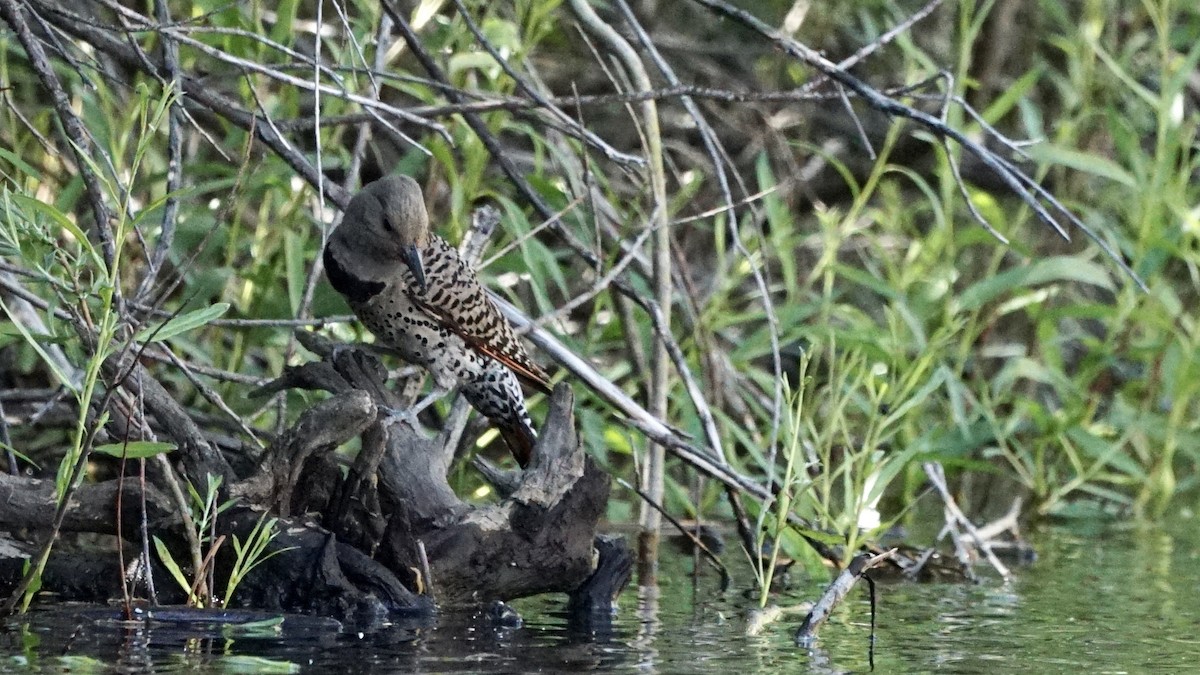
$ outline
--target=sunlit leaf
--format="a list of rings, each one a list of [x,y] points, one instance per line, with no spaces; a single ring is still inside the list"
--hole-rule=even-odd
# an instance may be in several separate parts
[[[1071,282],[1091,284],[1108,290],[1112,290],[1112,279],[1107,269],[1091,261],[1071,256],[1058,256],[1038,260],[984,279],[965,290],[957,299],[957,310],[962,311],[972,311],[1006,293],[1051,282]]]
[[[139,333],[136,339],[140,342],[160,342],[202,326],[224,314],[229,308],[229,303],[217,303],[211,306],[178,315],[158,326],[145,328]]]
[[[247,655],[231,655],[223,657],[219,660],[220,669],[224,672],[231,673],[293,673],[302,672],[299,664]]]
[[[157,536],[152,536],[155,548],[161,562],[182,589],[190,595],[191,591],[191,584],[182,570],[176,562],[167,547]]]
[[[1053,144],[1038,144],[1027,149],[1027,153],[1033,158],[1038,161],[1064,166],[1083,172],[1088,173],[1114,181],[1131,188],[1137,187],[1137,180],[1133,175],[1111,160],[1100,156]]]
[[[148,458],[174,450],[177,446],[171,443],[148,441],[132,441],[125,443],[113,443],[95,446],[92,451],[118,458],[137,459]]]

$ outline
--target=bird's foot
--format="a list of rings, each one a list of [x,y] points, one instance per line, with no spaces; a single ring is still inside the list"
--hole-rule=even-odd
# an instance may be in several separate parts
[[[353,353],[356,348],[354,345],[343,343],[339,343],[334,345],[330,353],[329,358],[331,362],[336,363],[346,355]]]
[[[385,426],[396,423],[405,423],[413,429],[418,431],[423,429],[418,418],[419,414],[437,400],[446,394],[446,390],[435,388],[431,393],[408,409],[403,411],[388,407],[380,407],[386,415],[384,422]]]
[[[420,411],[414,408],[406,410],[401,410],[385,406],[380,406],[379,411],[384,415],[381,422],[385,429],[395,424],[405,424],[416,431],[422,431],[423,427],[420,423],[417,415]]]

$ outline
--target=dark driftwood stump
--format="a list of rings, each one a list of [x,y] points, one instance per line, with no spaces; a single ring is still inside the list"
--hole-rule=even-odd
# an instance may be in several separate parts
[[[564,384],[555,389],[531,465],[522,472],[504,472],[479,462],[502,498],[496,503],[476,507],[457,498],[446,479],[457,441],[443,435],[432,438],[390,419],[385,408],[401,408],[405,403],[385,384],[386,372],[376,358],[357,349],[337,348],[308,332],[301,341],[326,359],[292,368],[260,394],[292,388],[329,391],[332,396],[312,406],[256,460],[226,461],[147,374],[141,389],[155,403],[160,436],[179,445],[171,461],[198,490],[209,474],[224,476],[223,490],[238,503],[219,517],[214,535],[227,537],[216,558],[218,593],[233,562],[232,536],[244,543],[263,514],[278,515],[277,535],[268,549],[276,552],[240,583],[232,606],[311,613],[365,622],[387,617],[432,615],[434,606],[491,603],[544,592],[572,593],[572,605],[604,617],[629,576],[629,553],[624,547],[596,539],[596,528],[607,501],[610,478],[585,455],[575,432],[572,391]],[[113,556],[87,558],[94,564],[82,565],[60,552],[51,561],[43,588],[63,600],[105,601],[119,594],[120,567]],[[44,530],[53,516],[52,486],[47,482],[0,476],[0,491],[11,508],[0,510],[0,528]],[[64,523],[64,531],[115,533],[117,481],[85,486],[76,493]],[[160,472],[152,471],[145,492],[149,530],[168,544],[181,565],[189,561],[175,503],[166,497]],[[142,487],[129,478],[121,484],[123,535],[130,544],[138,540]],[[0,557],[0,593],[20,578],[24,552]],[[348,468],[340,465],[335,449],[358,437],[362,448]],[[179,601],[167,574],[156,572],[163,601]],[[234,466],[249,467],[251,476],[235,476]],[[136,546],[126,545],[127,559],[136,558]]]
[[[268,390],[293,387],[326,389],[336,395],[305,412],[291,430],[267,451],[258,473],[235,486],[234,493],[249,502],[273,506],[294,524],[287,532],[321,531],[330,541],[293,539],[278,543],[300,547],[268,563],[262,581],[275,593],[307,583],[295,575],[297,569],[323,569],[322,578],[337,578],[330,570],[346,570],[348,550],[361,554],[355,574],[345,574],[352,586],[377,599],[386,611],[425,607],[433,597],[441,607],[504,600],[547,592],[573,592],[593,575],[598,557],[593,541],[609,495],[609,477],[587,458],[575,432],[572,391],[564,384],[555,389],[532,463],[523,472],[499,475],[498,488],[505,497],[494,505],[472,506],[459,499],[446,480],[455,446],[443,435],[431,438],[401,422],[392,421],[381,408],[402,405],[383,381],[385,373],[375,358],[358,350],[332,349],[307,335],[306,345],[330,359],[292,369]],[[332,450],[357,435],[363,446],[344,477],[333,461]],[[324,605],[288,594],[291,607],[313,610]],[[610,601],[627,579],[617,562],[614,587],[606,593]],[[335,610],[362,614],[364,606],[360,598]],[[335,565],[328,550],[335,539],[340,552]],[[252,593],[260,601],[272,593]]]
[[[438,602],[454,604],[512,598],[553,591],[571,592],[590,576],[595,565],[593,543],[598,519],[603,515],[609,491],[609,477],[587,458],[578,443],[573,421],[573,398],[567,385],[560,385],[551,397],[551,410],[536,447],[533,461],[519,477],[515,491],[498,503],[474,509],[459,500],[446,484],[447,452],[440,447],[440,439],[427,440],[404,425],[390,425],[388,454],[379,468],[384,501],[394,501],[406,517],[392,517],[379,555],[392,569],[421,568],[415,549],[416,541],[425,544]]]

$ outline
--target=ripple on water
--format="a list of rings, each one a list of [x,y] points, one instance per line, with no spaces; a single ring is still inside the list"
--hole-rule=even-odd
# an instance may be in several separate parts
[[[661,591],[656,598],[640,597],[634,587],[624,594],[620,612],[608,623],[575,626],[561,611],[562,598],[536,598],[514,603],[524,618],[523,628],[495,628],[479,615],[446,612],[433,625],[394,625],[363,632],[310,625],[307,629],[243,631],[217,627],[187,630],[101,621],[76,606],[42,610],[6,624],[4,669],[82,670],[86,665],[109,664],[126,671],[177,670],[209,666],[242,672],[286,671],[289,667],[350,672],[707,672],[723,674],[868,671],[869,608],[864,591],[856,591],[825,626],[814,649],[798,650],[790,638],[802,615],[787,615],[754,637],[745,636],[748,576],[735,580],[734,590],[722,595],[713,576],[701,577],[695,592],[689,577],[690,557],[664,559]],[[1200,553],[1192,527],[1178,527],[1176,535],[1127,529],[1083,535],[1064,529],[1049,529],[1034,537],[1040,556],[1035,565],[1019,569],[1009,585],[991,577],[976,585],[880,584],[875,666],[877,672],[1189,672],[1200,662],[1200,602],[1195,601],[1200,583]],[[814,598],[821,591],[821,580],[808,580],[777,599],[785,606]],[[745,564],[730,552],[730,569],[741,570]]]

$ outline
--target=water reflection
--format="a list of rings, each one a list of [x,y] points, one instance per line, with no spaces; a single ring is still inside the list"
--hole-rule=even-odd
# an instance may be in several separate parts
[[[746,637],[748,573],[723,594],[715,573],[706,569],[693,587],[690,556],[664,560],[657,589],[628,588],[617,616],[574,615],[565,611],[563,598],[537,598],[513,603],[524,620],[520,627],[496,620],[489,612],[444,612],[432,623],[396,623],[367,630],[300,622],[273,627],[245,628],[126,624],[103,618],[94,608],[59,608],[35,612],[24,620],[9,620],[0,636],[5,659],[0,669],[82,669],[103,663],[130,672],[205,667],[255,672],[293,668],[361,672],[629,672],[824,673],[869,671],[869,611],[865,591],[856,590],[825,627],[814,649],[797,650],[790,638],[801,616],[788,615],[756,636]],[[1183,671],[1194,669],[1199,649],[1200,605],[1192,600],[1200,580],[1200,553],[1191,527],[1179,527],[1174,537],[1160,530],[1107,530],[1097,534],[1055,527],[1034,537],[1041,556],[1034,566],[1020,569],[1010,585],[991,578],[978,585],[930,584],[879,584],[877,672],[1030,670]],[[778,602],[794,605],[819,593],[826,579],[800,579]],[[737,573],[740,564],[730,556],[730,568]]]

